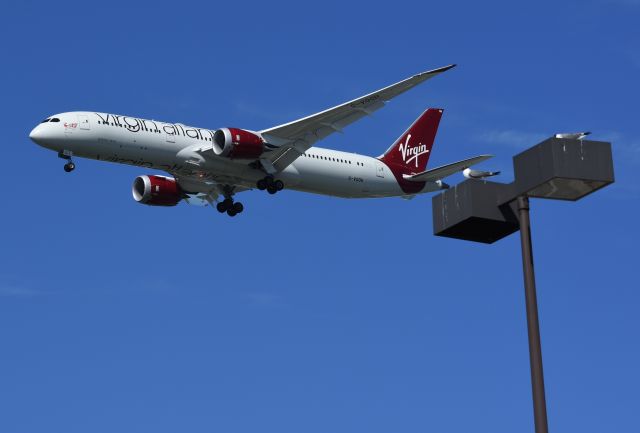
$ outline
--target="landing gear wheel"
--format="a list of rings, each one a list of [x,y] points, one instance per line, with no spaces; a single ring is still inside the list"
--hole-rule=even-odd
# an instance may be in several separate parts
[[[68,163],[64,165],[64,168],[65,172],[70,172],[74,170],[75,168],[75,164],[72,162],[68,162]]]
[[[235,216],[240,213],[243,212],[244,208],[243,204],[240,202],[234,202],[232,198],[227,198],[222,201],[216,204],[216,209],[221,213],[226,213],[231,217]]]
[[[283,181],[274,179],[274,176],[269,175],[264,178],[257,181],[256,185],[259,190],[264,190],[266,189],[269,194],[274,194],[278,191],[284,189],[284,185]]]
[[[222,213],[226,212],[234,206],[233,200],[229,198],[227,198],[222,201],[217,203],[216,208],[220,213]]]
[[[265,180],[267,188],[274,185],[274,180],[272,176],[268,176],[263,180]]]

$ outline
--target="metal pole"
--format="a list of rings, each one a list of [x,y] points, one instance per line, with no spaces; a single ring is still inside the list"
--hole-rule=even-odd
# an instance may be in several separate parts
[[[519,215],[525,292],[530,360],[535,429],[535,433],[548,433],[548,429],[544,383],[540,335],[539,328],[537,300],[534,271],[529,212],[529,200],[527,196],[520,196],[517,200]]]

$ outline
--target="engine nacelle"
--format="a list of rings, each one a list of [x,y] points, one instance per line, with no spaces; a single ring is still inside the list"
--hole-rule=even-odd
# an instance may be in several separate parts
[[[176,206],[185,195],[174,178],[155,175],[143,175],[136,178],[133,183],[132,190],[133,197],[137,202],[148,205],[157,206]]]
[[[259,136],[251,132],[236,128],[223,128],[215,131],[213,139],[213,150],[216,155],[223,156],[230,158],[245,159],[254,159],[259,157],[264,151],[264,140]]]

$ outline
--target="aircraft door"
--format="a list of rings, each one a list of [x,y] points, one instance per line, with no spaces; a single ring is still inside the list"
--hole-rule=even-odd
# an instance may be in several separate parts
[[[88,115],[78,115],[78,120],[79,128],[82,130],[90,130],[90,125]]]
[[[376,160],[375,165],[376,176],[380,178],[384,178],[385,176],[384,164],[381,162]]]

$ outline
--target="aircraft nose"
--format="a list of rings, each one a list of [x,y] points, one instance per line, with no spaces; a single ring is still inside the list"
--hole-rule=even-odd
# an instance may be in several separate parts
[[[31,140],[37,144],[41,144],[44,137],[43,138],[43,133],[42,129],[39,124],[30,132],[29,137]]]

